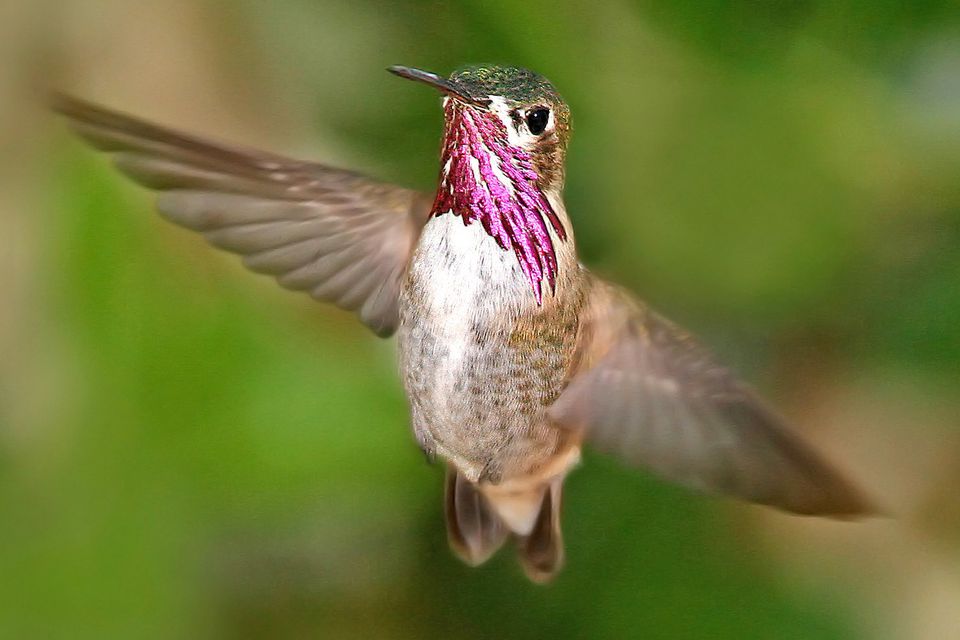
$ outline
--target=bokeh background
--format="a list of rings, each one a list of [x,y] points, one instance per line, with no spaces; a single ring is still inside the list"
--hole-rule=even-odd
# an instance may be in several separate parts
[[[43,0],[0,4],[0,534],[0,638],[817,638],[960,639],[960,11],[954,1],[874,2],[865,0],[568,2],[476,0],[462,3],[277,0]],[[575,132],[569,158],[567,196],[585,260],[691,328],[782,407],[807,437],[849,469],[892,516],[860,523],[814,521],[688,493],[592,454],[567,483],[565,514],[568,568],[549,588],[528,585],[508,550],[478,571],[461,566],[447,551],[441,512],[441,468],[428,466],[412,441],[391,342],[377,341],[348,315],[277,287],[152,214],[150,194],[127,183],[30,99],[36,88],[49,85],[177,127],[334,163],[428,190],[435,178],[441,119],[437,95],[382,71],[396,62],[443,72],[480,60],[529,66],[551,78],[573,107]]]

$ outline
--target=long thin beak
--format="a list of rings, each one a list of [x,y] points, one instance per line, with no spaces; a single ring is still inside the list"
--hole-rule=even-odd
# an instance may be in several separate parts
[[[400,77],[424,83],[434,87],[442,92],[468,104],[484,108],[490,105],[491,100],[487,98],[480,98],[469,95],[464,89],[458,86],[453,82],[436,74],[418,69],[397,65],[393,65],[386,70]]]

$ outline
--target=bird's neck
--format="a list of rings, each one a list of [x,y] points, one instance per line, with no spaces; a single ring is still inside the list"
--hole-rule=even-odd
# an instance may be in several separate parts
[[[466,226],[478,222],[490,238],[502,249],[514,253],[540,305],[545,289],[555,290],[559,265],[557,245],[566,243],[571,235],[559,190],[546,190],[541,187],[530,156],[526,151],[510,144],[504,125],[495,114],[448,106],[439,184],[432,212],[433,216],[458,215]]]

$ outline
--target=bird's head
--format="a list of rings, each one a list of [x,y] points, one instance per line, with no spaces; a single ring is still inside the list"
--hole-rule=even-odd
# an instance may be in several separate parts
[[[435,216],[450,212],[463,217],[465,224],[477,219],[502,248],[514,250],[539,299],[541,281],[546,280],[552,287],[557,267],[553,245],[554,238],[565,241],[567,233],[553,209],[550,199],[558,199],[563,186],[565,154],[570,132],[570,110],[550,82],[540,75],[523,68],[480,65],[460,69],[447,78],[421,70],[399,66],[388,69],[394,74],[431,85],[442,92],[445,123],[438,191],[434,206]]]
[[[432,73],[406,67],[394,66],[389,70],[397,75],[431,85],[444,93],[445,143],[470,143],[463,129],[476,127],[478,140],[486,149],[462,149],[474,154],[485,151],[489,154],[503,152],[516,159],[529,159],[537,175],[536,182],[543,191],[560,191],[563,187],[565,154],[570,134],[570,110],[551,83],[544,77],[525,68],[487,65],[473,65],[457,70],[447,79]]]

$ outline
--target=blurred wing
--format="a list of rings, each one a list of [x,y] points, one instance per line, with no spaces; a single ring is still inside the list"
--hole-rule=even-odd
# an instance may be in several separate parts
[[[410,255],[430,211],[430,196],[373,180],[359,174],[244,148],[230,147],[154,125],[65,96],[55,98],[54,109],[68,118],[73,128],[96,148],[110,153],[118,168],[143,186],[160,191],[157,207],[166,219],[200,233],[213,245],[243,256],[243,263],[253,271],[274,276],[283,287],[307,292],[315,298],[358,313],[361,320],[380,336],[388,336],[397,328],[399,291]]]
[[[551,417],[565,427],[583,430],[587,440],[603,451],[614,453],[667,479],[702,491],[724,493],[797,513],[842,516],[860,515],[872,510],[865,497],[792,432],[751,391],[682,330],[639,304],[627,293],[592,276],[588,311],[583,328],[580,368],[551,409]]]

